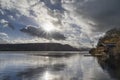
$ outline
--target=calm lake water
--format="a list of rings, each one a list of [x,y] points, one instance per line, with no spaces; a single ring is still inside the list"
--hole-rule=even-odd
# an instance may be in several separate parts
[[[74,52],[0,52],[0,80],[115,80],[111,78],[108,73],[101,68],[98,63],[96,59],[96,58],[89,56],[84,56],[84,54],[88,54],[88,52],[80,52],[82,53]],[[58,55],[60,56],[57,56]]]

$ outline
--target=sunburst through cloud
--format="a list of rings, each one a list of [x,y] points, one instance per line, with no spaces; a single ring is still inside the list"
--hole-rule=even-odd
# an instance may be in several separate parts
[[[52,23],[47,24],[47,23],[42,25],[44,26],[42,27],[45,32],[50,34],[51,33],[55,31],[56,30],[54,26],[55,25],[50,24]]]
[[[90,40],[96,44],[98,40],[97,38],[96,40],[96,36],[102,35],[104,32],[110,29],[115,27],[119,27],[119,16],[120,18],[119,11],[119,1],[117,0],[116,1],[112,0],[108,1],[110,0],[16,0],[0,0],[0,31],[8,35],[8,37],[6,41],[8,41],[8,43],[12,43],[20,41],[19,43],[23,43],[28,41],[28,42],[32,39],[33,42],[39,42],[47,41],[50,39],[46,39],[46,41],[42,38],[44,37],[43,35],[41,39],[39,36],[38,39],[40,39],[36,41],[36,39],[34,40],[33,36],[28,35],[23,33],[24,32],[20,30],[23,29],[25,30],[25,27],[29,25],[34,26],[35,26],[35,29],[41,28],[38,32],[42,30],[45,32],[43,33],[51,34],[56,33],[62,35],[62,41],[61,39],[54,34],[53,36],[57,37],[57,40],[50,36],[53,41],[56,42],[64,44],[69,44],[73,46],[80,47],[84,47],[86,46],[91,47]],[[28,32],[26,33],[33,32],[29,34],[41,35],[39,34],[41,33],[36,34],[31,27]],[[19,39],[26,39],[26,41],[18,40]],[[107,11],[111,13],[108,15]],[[83,36],[81,35],[86,35],[87,33],[87,36]],[[73,24],[77,26],[75,26],[71,25]],[[59,42],[58,39],[58,37],[59,38]],[[113,6],[116,5],[115,7]],[[43,31],[41,34],[42,35]],[[80,44],[82,45],[77,45]]]

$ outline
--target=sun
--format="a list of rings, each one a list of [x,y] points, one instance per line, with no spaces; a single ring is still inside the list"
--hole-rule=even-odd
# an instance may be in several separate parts
[[[50,32],[54,31],[55,29],[55,28],[52,24],[48,23],[50,24],[45,24],[43,25],[43,29],[44,31],[49,33]]]

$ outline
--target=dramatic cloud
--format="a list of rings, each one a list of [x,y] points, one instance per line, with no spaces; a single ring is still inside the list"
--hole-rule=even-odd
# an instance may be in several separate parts
[[[8,35],[5,33],[0,33],[0,44],[8,43],[7,38],[8,40]]]
[[[42,0],[40,1],[44,2],[47,7],[52,10],[58,10],[62,12],[64,9],[62,6],[62,0]]]
[[[14,29],[14,26],[10,23],[7,21],[3,19],[2,20],[1,18],[0,23],[3,27],[11,27],[9,28]]]
[[[74,46],[91,46],[90,42],[94,42],[95,45],[100,37],[105,34],[104,33],[104,32],[112,28],[119,27],[120,23],[120,10],[119,12],[120,6],[120,1],[118,0],[0,0],[0,32],[2,32],[8,34],[10,40],[15,42],[18,41],[22,42],[22,41],[26,42],[32,40],[33,42],[37,42],[50,41],[53,39],[52,41],[61,43],[65,44],[66,43],[70,44]],[[54,26],[56,29],[56,31],[49,34],[45,33],[42,29],[43,27],[47,27],[44,25],[50,26]],[[24,34],[23,32],[27,33],[33,37]],[[34,25],[32,26],[25,27],[28,25]],[[37,36],[37,41],[35,36]],[[38,26],[36,27],[33,26]]]
[[[50,39],[61,40],[65,40],[65,36],[58,32],[54,31],[49,33],[44,31],[43,29],[39,27],[39,28],[31,26],[28,26],[22,29],[21,30],[21,31],[29,34],[33,36],[36,36],[42,38],[46,38],[52,40]]]
[[[100,31],[104,31],[110,29],[110,28],[119,27],[120,25],[120,10],[119,12],[120,6],[120,1],[118,0],[78,0],[80,1],[76,0],[72,3],[73,10],[75,13],[73,14],[77,14],[79,18],[79,15],[86,19],[94,30],[96,30],[100,32]],[[91,22],[92,20],[92,24]]]

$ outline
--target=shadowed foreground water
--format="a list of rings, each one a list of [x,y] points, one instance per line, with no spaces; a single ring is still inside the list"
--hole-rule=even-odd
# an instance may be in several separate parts
[[[80,54],[73,52],[53,52],[0,52],[0,80],[115,80],[111,78],[106,71],[103,71],[97,62],[97,60],[93,57],[88,57],[83,55],[88,53],[86,52],[81,52]],[[59,56],[55,55],[58,54]]]

